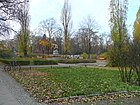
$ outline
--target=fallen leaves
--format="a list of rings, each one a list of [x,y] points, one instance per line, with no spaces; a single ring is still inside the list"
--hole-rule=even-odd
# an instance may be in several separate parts
[[[117,94],[116,91],[129,90],[129,91],[134,90],[140,90],[139,87],[135,86],[130,86],[123,83],[119,81],[117,71],[105,70],[94,69],[88,68],[60,68],[46,68],[48,69],[40,70],[30,70],[12,71],[8,71],[9,74],[19,82],[22,84],[23,88],[31,94],[38,102],[51,103],[61,103],[59,104],[66,103],[72,103],[76,102],[89,103],[95,103],[99,100],[110,100],[114,101],[118,99],[119,98],[125,97],[129,98],[137,96],[134,94],[130,94],[126,93],[120,94],[122,93]],[[109,93],[111,94],[106,94]]]

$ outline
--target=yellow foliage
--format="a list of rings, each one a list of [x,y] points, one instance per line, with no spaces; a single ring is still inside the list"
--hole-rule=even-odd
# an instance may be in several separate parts
[[[51,47],[51,45],[48,40],[39,40],[39,44],[45,47],[46,46]]]
[[[133,33],[134,41],[140,42],[140,7],[137,13],[136,18],[136,19],[134,23],[134,27],[133,25],[134,28]]]

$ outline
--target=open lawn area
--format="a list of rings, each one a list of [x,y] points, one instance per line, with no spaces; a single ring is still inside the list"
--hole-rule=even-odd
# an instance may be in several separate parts
[[[119,91],[140,91],[140,87],[139,86],[135,86],[129,85],[125,83],[121,82],[120,78],[119,77],[119,71],[117,70],[108,70],[96,68],[80,67],[76,67],[78,68],[45,68],[30,70],[25,69],[20,71],[9,71],[8,73],[13,77],[20,83],[22,84],[26,91],[27,91],[34,97],[38,100],[44,101],[47,100],[66,97],[72,96],[87,95],[92,94],[96,94],[109,93]]]

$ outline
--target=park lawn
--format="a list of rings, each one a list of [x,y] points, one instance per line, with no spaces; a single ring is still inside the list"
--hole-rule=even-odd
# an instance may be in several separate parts
[[[8,73],[13,77],[20,83],[21,83],[26,91],[27,91],[34,97],[38,100],[46,101],[44,100],[46,100],[59,98],[72,96],[76,96],[83,95],[107,93],[119,91],[140,91],[140,87],[139,86],[135,86],[129,85],[125,83],[121,82],[120,78],[119,77],[119,71],[117,70],[109,70],[94,68],[80,67],[76,67],[78,68],[44,68],[32,70],[28,70],[14,71],[9,71]]]

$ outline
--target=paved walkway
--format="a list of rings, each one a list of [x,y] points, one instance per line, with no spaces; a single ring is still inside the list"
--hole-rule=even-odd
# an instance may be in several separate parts
[[[17,83],[14,79],[10,77],[2,71],[1,67],[0,70],[0,105],[47,105],[43,103],[39,103],[35,102],[35,99],[31,97],[30,96],[29,94],[25,92],[21,85]]]
[[[15,97],[12,96],[12,95],[5,85],[1,79],[0,80],[0,105],[23,105],[21,104],[17,101]]]

